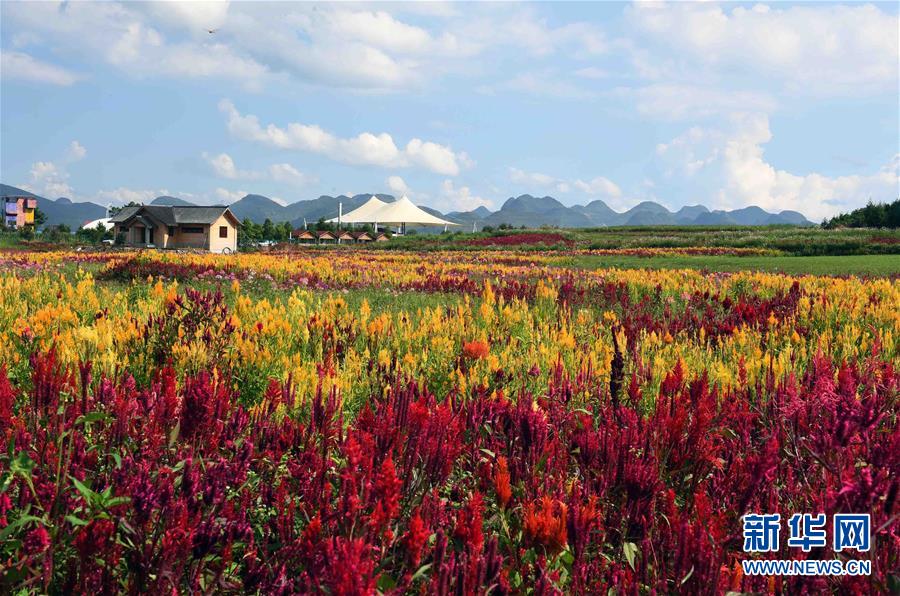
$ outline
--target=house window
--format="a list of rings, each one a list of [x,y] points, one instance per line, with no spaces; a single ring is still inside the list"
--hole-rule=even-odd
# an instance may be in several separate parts
[[[202,227],[182,227],[182,232],[186,234],[202,234],[204,231]]]
[[[227,238],[228,236],[228,227],[226,226],[220,226],[219,229],[219,238]]]

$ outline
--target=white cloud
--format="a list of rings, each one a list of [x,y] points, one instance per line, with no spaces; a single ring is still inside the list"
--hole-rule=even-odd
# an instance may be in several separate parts
[[[448,211],[469,211],[481,206],[492,208],[493,204],[491,200],[473,194],[468,186],[455,187],[452,180],[446,179],[441,185],[442,196],[445,202],[449,207]]]
[[[219,105],[221,111],[227,115],[227,128],[234,137],[282,149],[304,151],[324,155],[336,161],[357,165],[375,165],[385,167],[407,167],[418,166],[433,172],[446,175],[457,175],[461,168],[472,162],[465,153],[455,153],[451,148],[415,138],[409,141],[404,149],[397,148],[390,134],[384,133],[376,134],[365,132],[351,138],[340,138],[316,125],[289,123],[285,129],[272,124],[263,127],[255,115],[241,115],[230,101],[222,100]]]
[[[715,207],[726,209],[737,208],[753,204],[769,211],[795,210],[814,220],[858,207],[870,199],[876,201],[892,201],[900,194],[900,158],[896,157],[874,174],[830,177],[817,173],[798,175],[777,168],[765,160],[763,147],[772,137],[767,115],[761,113],[735,114],[728,130],[692,128],[669,143],[658,145],[657,152],[668,166],[667,175],[693,180],[693,184],[714,188],[709,200],[713,201]]]
[[[209,35],[206,30],[220,28],[227,20],[230,2],[213,0],[193,1],[175,1],[167,0],[142,3],[135,8],[145,9],[153,16],[163,22],[177,27],[181,27],[200,36]]]
[[[231,180],[244,179],[257,179],[261,177],[261,173],[243,170],[238,169],[234,161],[230,155],[223,153],[216,155],[211,155],[204,152],[202,156],[207,162],[217,176]]]
[[[427,82],[450,74],[482,75],[493,59],[474,62],[474,57],[509,51],[541,59],[562,54],[573,60],[607,52],[607,41],[600,27],[588,22],[551,23],[535,7],[471,5],[462,11],[451,5],[434,3],[380,5],[374,8],[354,3],[311,4],[289,3],[163,2],[43,3],[4,6],[4,21],[29,34],[53,40],[55,46],[76,56],[110,64],[135,77],[212,78],[234,81],[251,90],[262,90],[266,83],[293,81],[367,92],[405,91],[426,86]]]
[[[148,203],[159,196],[169,195],[168,190],[164,189],[153,190],[151,189],[133,189],[125,187],[120,187],[112,190],[102,190],[96,193],[94,196],[87,199],[104,205],[110,203],[126,204],[130,202],[143,203]]]
[[[73,193],[73,189],[68,183],[69,174],[66,171],[53,162],[47,161],[39,161],[32,164],[29,182],[21,186],[29,191],[42,196],[53,199],[60,197],[70,197]]]
[[[559,99],[588,100],[601,96],[597,91],[585,87],[579,84],[585,81],[573,82],[555,70],[550,68],[536,70],[528,70],[517,74],[511,78],[497,82],[481,85],[476,88],[479,93],[494,95],[503,91],[540,97]]]
[[[77,140],[73,140],[70,144],[68,151],[67,158],[69,162],[74,162],[79,161],[85,158],[87,154],[86,148],[81,145]]]
[[[37,59],[25,53],[12,51],[1,51],[0,56],[0,72],[4,78],[15,79],[61,86],[70,86],[79,80],[79,76],[66,69]]]
[[[766,93],[753,91],[728,91],[713,87],[679,83],[658,83],[635,88],[620,88],[613,90],[612,95],[630,102],[640,114],[662,120],[689,120],[730,114],[736,111],[760,111],[769,112],[776,108],[776,100]]]
[[[401,176],[393,175],[387,178],[386,183],[392,192],[399,194],[406,194],[410,192],[410,188]]]
[[[316,182],[317,178],[301,172],[291,165],[286,163],[270,165],[268,170],[270,178],[275,181],[289,184],[295,186],[306,186]]]
[[[510,166],[509,171],[511,180],[516,183],[521,184],[532,184],[544,187],[554,185],[557,183],[557,179],[546,174],[527,172]]]
[[[551,188],[561,193],[569,193],[573,187],[587,194],[605,196],[611,198],[617,198],[621,196],[621,190],[617,185],[605,177],[599,176],[587,181],[579,179],[570,182],[546,174],[530,172],[511,167],[509,168],[510,180],[515,183],[527,186],[536,186],[544,188]]]
[[[898,20],[896,15],[870,4],[862,5],[794,6],[776,9],[759,3],[750,9],[743,6],[685,2],[664,4],[636,3],[627,9],[628,20],[646,35],[650,43],[661,43],[668,47],[657,53],[666,59],[676,54],[678,62],[671,63],[685,75],[703,68],[721,75],[736,73],[745,80],[751,73],[776,82],[793,92],[832,95],[852,95],[877,91],[896,92],[898,81]]]
[[[214,192],[216,197],[227,204],[233,203],[238,200],[249,194],[247,191],[242,190],[236,191],[232,191],[219,187]]]
[[[612,198],[617,198],[621,196],[621,189],[614,183],[605,177],[599,176],[588,181],[578,180],[573,183],[577,189],[588,194],[595,195],[600,195]]]
[[[254,60],[241,48],[222,43],[205,33],[200,37],[172,41],[151,23],[142,3],[113,3],[71,2],[62,4],[46,2],[4,5],[4,20],[22,29],[53,39],[54,45],[77,57],[107,63],[120,69],[128,75],[139,77],[158,76],[181,78],[216,78],[236,81],[251,90],[260,89],[263,81],[271,76],[268,68]],[[43,69],[45,78],[58,84],[72,84],[74,74]],[[198,4],[190,3],[180,7],[162,6],[167,13],[208,10]],[[6,57],[2,69],[7,70]],[[150,16],[159,11],[149,10]],[[162,18],[163,24],[171,21]]]
[[[254,180],[269,179],[277,182],[289,184],[293,186],[305,186],[317,181],[316,177],[302,173],[290,164],[286,163],[271,164],[265,171],[245,170],[239,169],[230,155],[223,153],[214,156],[204,152],[202,155],[217,176],[231,180]]]

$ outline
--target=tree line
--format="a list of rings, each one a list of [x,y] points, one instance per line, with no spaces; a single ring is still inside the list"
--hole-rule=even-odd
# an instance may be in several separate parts
[[[831,229],[842,227],[855,228],[900,228],[900,198],[891,203],[874,203],[870,201],[866,206],[847,213],[843,213],[823,221],[822,228]]]

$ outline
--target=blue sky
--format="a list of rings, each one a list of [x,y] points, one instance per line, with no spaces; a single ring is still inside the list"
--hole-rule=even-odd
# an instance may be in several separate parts
[[[164,192],[204,203],[230,202],[250,191],[288,202],[329,194],[375,192],[398,193],[445,211],[500,206],[507,197],[523,193],[550,194],[569,205],[601,199],[620,211],[646,199],[674,208],[697,203],[724,209],[756,204],[772,211],[795,208],[814,220],[873,200],[892,200],[900,196],[900,82],[897,3],[871,4],[381,3],[49,3],[2,2],[0,14],[0,180],[48,196],[109,203],[148,200]]]

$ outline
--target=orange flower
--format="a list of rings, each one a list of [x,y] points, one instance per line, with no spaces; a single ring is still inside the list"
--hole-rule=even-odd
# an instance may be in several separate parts
[[[567,507],[564,503],[544,495],[540,500],[540,504],[535,503],[526,506],[524,530],[525,534],[533,543],[543,545],[550,551],[555,553],[560,551],[567,545],[567,529],[566,525]]]
[[[476,340],[471,342],[464,342],[462,351],[464,356],[470,359],[478,359],[486,357],[488,355],[490,348],[486,342]]]
[[[505,508],[508,504],[511,498],[510,476],[508,468],[507,458],[501,456],[498,458],[496,475],[495,476],[495,488],[500,505]]]
[[[479,358],[484,358],[491,351],[491,347],[485,341],[468,341],[463,343],[463,356],[475,360]]]

